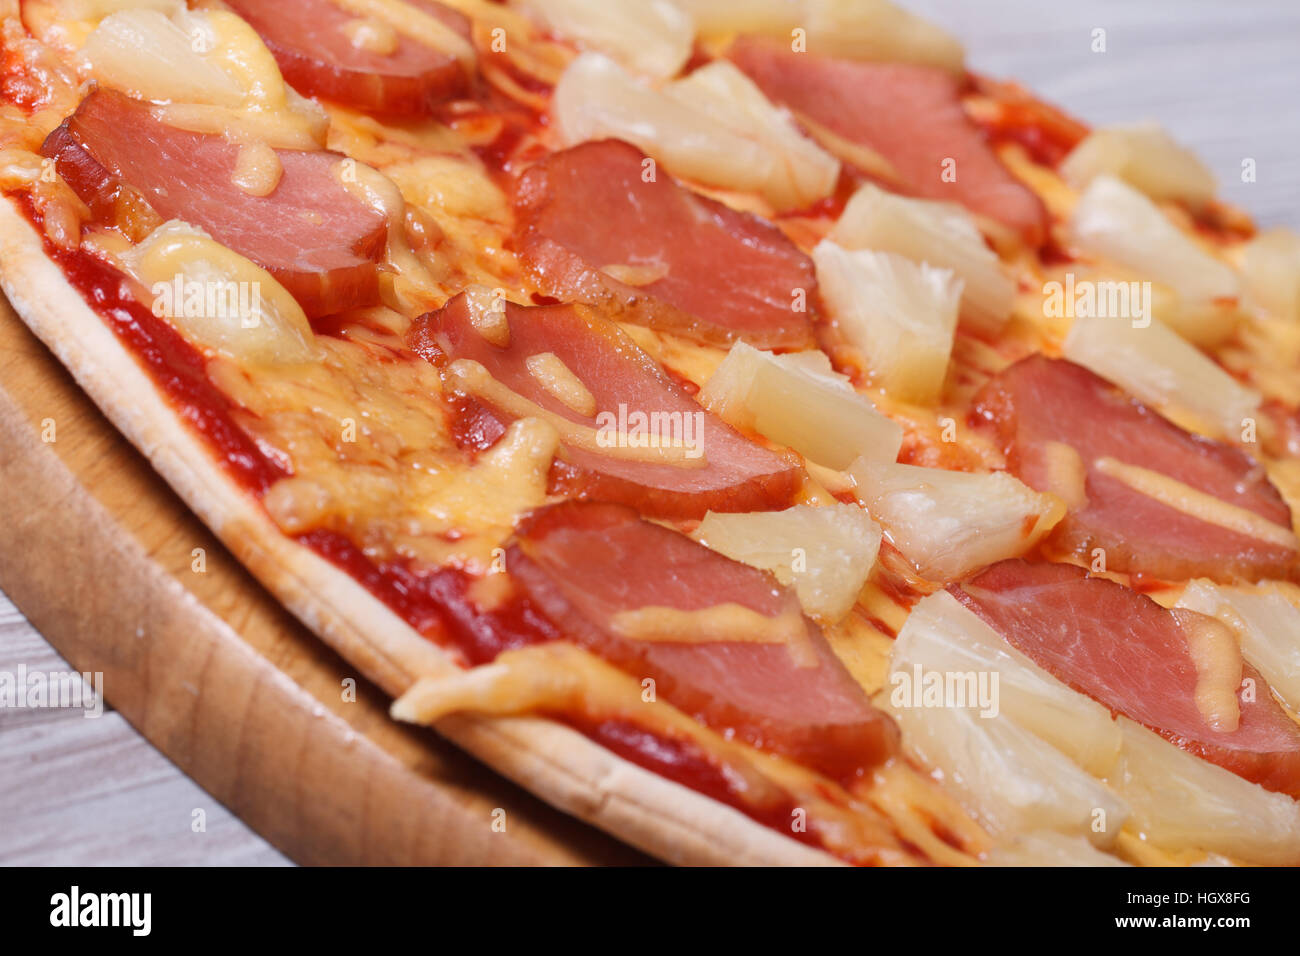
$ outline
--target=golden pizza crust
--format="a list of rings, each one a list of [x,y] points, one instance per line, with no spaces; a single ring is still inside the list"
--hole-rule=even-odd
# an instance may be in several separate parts
[[[410,627],[347,574],[282,534],[257,503],[226,474],[203,443],[180,421],[141,366],[44,252],[42,239],[12,202],[0,203],[0,285],[22,320],[51,350],[100,409],[146,458],[187,504],[271,593],[309,628],[392,697],[398,697],[421,676],[437,676],[458,668],[449,655]],[[456,715],[434,725],[443,735],[549,803],[661,859],[681,865],[838,865],[834,856],[784,836],[733,809],[623,759],[566,726],[542,718]]]

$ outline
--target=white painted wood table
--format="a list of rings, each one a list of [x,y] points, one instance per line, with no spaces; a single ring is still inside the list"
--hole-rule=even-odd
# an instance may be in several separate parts
[[[1249,210],[1262,225],[1300,226],[1300,3],[1294,0],[1106,0],[1072,3],[1038,0],[906,0],[903,4],[943,24],[965,40],[971,66],[990,75],[1017,78],[1043,96],[1095,125],[1155,118],[1198,152],[1217,174],[1225,198]],[[175,768],[113,711],[89,720],[76,709],[0,710],[0,864],[175,864],[280,865],[286,859]],[[0,672],[66,670],[68,666],[0,592]],[[206,832],[193,833],[190,822],[195,808],[206,812]],[[1244,159],[1255,160],[1256,182],[1241,181]],[[1106,30],[1106,52],[1092,52],[1096,29]],[[19,547],[0,533],[0,546]]]

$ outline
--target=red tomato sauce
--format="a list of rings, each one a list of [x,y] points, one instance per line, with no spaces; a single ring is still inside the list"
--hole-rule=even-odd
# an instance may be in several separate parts
[[[419,574],[401,562],[374,562],[346,536],[330,531],[312,531],[295,539],[344,571],[429,640],[455,648],[470,666],[488,663],[504,651],[560,639],[562,634],[525,599],[514,597],[495,610],[486,613],[474,607],[466,592],[473,578],[453,568]],[[788,797],[756,804],[741,795],[722,766],[692,741],[659,734],[631,721],[616,719],[603,720],[586,715],[560,714],[552,715],[624,759],[736,809],[760,823],[820,848],[814,825],[805,833],[790,830],[795,801]]]
[[[1055,107],[1041,101],[1016,84],[975,77],[975,88],[996,101],[998,109],[994,117],[973,117],[994,143],[1016,142],[1023,146],[1034,161],[1053,168],[1090,132],[1088,126]]]
[[[290,473],[284,465],[269,456],[233,418],[234,404],[207,378],[205,357],[164,320],[156,316],[135,298],[126,275],[85,250],[67,251],[44,240],[45,253],[59,266],[70,283],[139,361],[179,414],[205,441],[240,485],[259,496],[274,482]],[[36,229],[43,236],[43,219],[27,193],[11,194]]]

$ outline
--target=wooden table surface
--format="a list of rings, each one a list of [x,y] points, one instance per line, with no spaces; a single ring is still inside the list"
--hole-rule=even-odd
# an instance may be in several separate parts
[[[1095,125],[1155,118],[1196,151],[1217,174],[1224,197],[1250,211],[1262,225],[1300,226],[1300,3],[1290,0],[1093,0],[1072,4],[1031,0],[907,0],[902,4],[943,24],[965,41],[971,67],[991,75],[1013,77]],[[94,720],[73,709],[0,710],[0,864],[142,864],[283,865],[290,862],[192,782],[110,709]],[[0,672],[67,670],[67,665],[0,592]],[[194,809],[206,812],[206,832],[194,833],[190,825]],[[1254,159],[1256,181],[1243,183],[1240,170],[1244,159]],[[1091,51],[1096,29],[1105,30],[1106,52]],[[0,529],[0,548],[22,547]]]

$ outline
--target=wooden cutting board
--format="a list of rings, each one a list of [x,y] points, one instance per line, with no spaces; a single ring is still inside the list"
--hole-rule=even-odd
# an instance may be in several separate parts
[[[194,780],[289,857],[303,864],[525,865],[544,864],[623,864],[648,862],[641,854],[531,797],[425,729],[396,724],[387,717],[387,700],[287,612],[237,563],[78,388],[72,379],[0,297],[0,587],[77,671],[103,672],[106,701]],[[344,699],[346,679],[355,679],[355,701]]]

